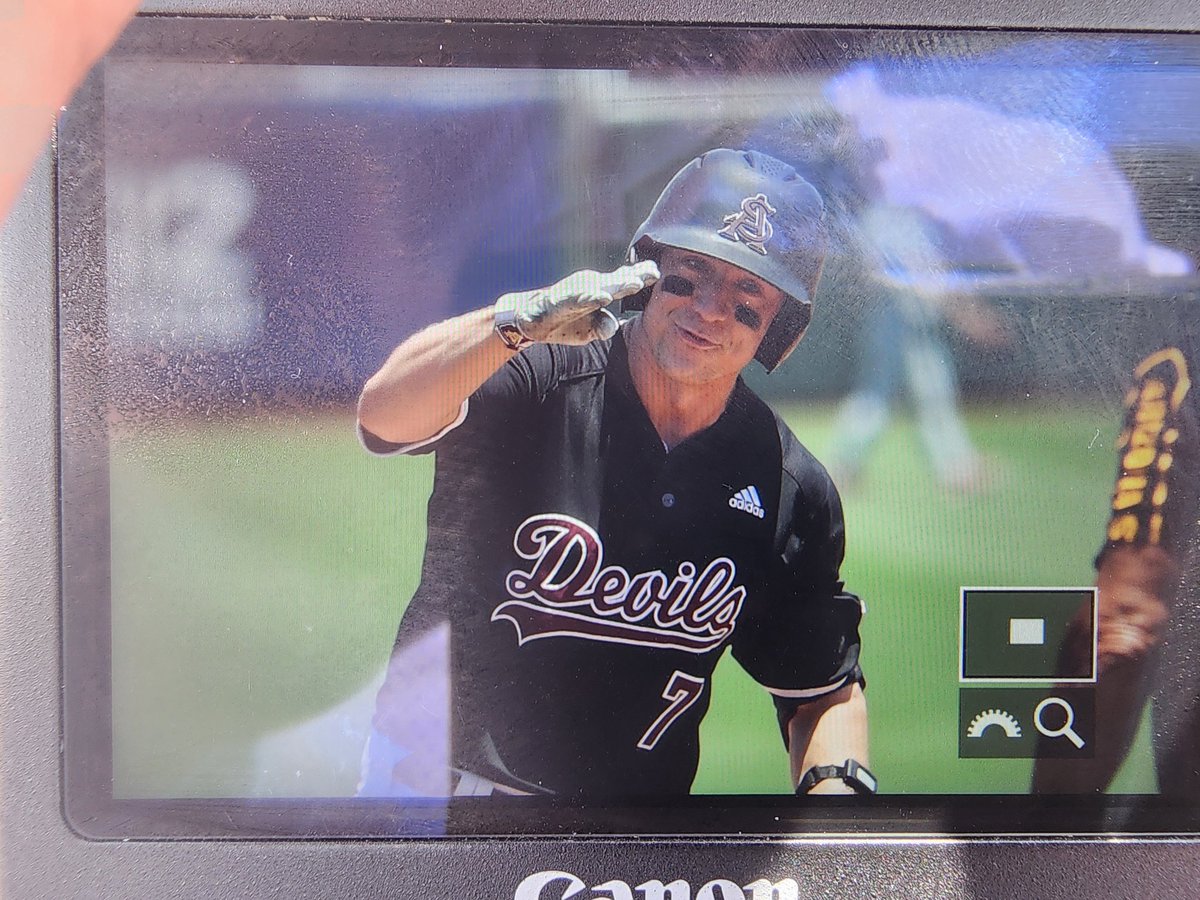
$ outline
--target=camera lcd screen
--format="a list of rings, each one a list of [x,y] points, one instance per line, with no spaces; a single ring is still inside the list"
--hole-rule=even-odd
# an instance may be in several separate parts
[[[1195,832],[1200,795],[1196,565],[1200,432],[1194,387],[1200,254],[1200,40],[1184,35],[195,19],[183,29],[139,18],[63,118],[57,145],[66,816],[88,837],[298,837],[534,834]]]

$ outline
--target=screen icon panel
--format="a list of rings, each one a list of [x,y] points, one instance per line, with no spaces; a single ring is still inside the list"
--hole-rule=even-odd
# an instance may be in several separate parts
[[[1068,687],[1055,685],[1041,688],[965,688],[960,690],[959,731],[959,758],[1092,758],[1096,750],[1094,689],[1088,687]]]

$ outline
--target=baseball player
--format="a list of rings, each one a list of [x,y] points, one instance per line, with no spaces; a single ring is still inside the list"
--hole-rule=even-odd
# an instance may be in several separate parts
[[[1200,802],[1200,617],[1196,616],[1200,589],[1200,389],[1192,382],[1200,368],[1200,353],[1195,334],[1195,302],[1185,298],[1145,305],[1146,328],[1159,337],[1134,369],[1132,384],[1126,396],[1126,418],[1117,446],[1120,460],[1105,543],[1097,559],[1098,604],[1095,759],[1088,760],[1039,760],[1034,769],[1033,790],[1042,793],[1086,793],[1106,790],[1127,754],[1148,699],[1153,696],[1153,735],[1160,794]],[[1093,635],[1087,610],[1083,610],[1065,639],[1060,658],[1075,671],[1091,657]]]
[[[578,272],[549,287],[503,295],[495,304],[431,327],[402,343],[365,386],[359,402],[360,437],[377,454],[437,452],[422,581],[405,614],[364,757],[362,795],[556,794],[583,798],[687,794],[698,767],[700,724],[708,707],[713,669],[726,648],[773,697],[799,792],[873,792],[875,779],[866,768],[866,716],[859,657],[860,602],[838,578],[845,543],[840,499],[824,469],[738,375],[753,358],[774,370],[804,336],[824,255],[821,198],[790,166],[761,153],[718,149],[692,160],[669,183],[630,243],[629,263],[609,273]],[[619,326],[616,303],[641,313]]]

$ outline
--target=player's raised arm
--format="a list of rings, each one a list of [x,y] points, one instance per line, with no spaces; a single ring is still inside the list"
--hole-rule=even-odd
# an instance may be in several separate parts
[[[789,749],[793,782],[802,794],[845,793],[874,793],[874,777],[867,771],[857,769],[868,765],[868,723],[865,695],[860,684],[855,682],[828,695],[800,706],[788,723]]]
[[[358,402],[358,420],[364,429],[387,442],[401,444],[425,440],[455,420],[465,399],[528,343],[539,342],[580,345],[614,336],[618,326],[616,318],[606,307],[614,301],[636,293],[658,280],[657,264],[647,260],[606,273],[579,271],[548,288],[505,294],[495,304],[430,326],[402,343],[365,385]]]
[[[358,421],[364,429],[385,441],[400,444],[424,440],[453,421],[463,401],[514,353],[495,329],[494,308],[487,307],[433,325],[412,336],[395,349],[384,364],[365,384],[358,402]]]

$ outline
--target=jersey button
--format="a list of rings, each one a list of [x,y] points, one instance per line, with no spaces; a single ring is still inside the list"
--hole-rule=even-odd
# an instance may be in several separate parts
[[[662,505],[666,508],[671,508],[675,505],[676,499],[673,493],[667,492],[662,495],[661,499]]]

